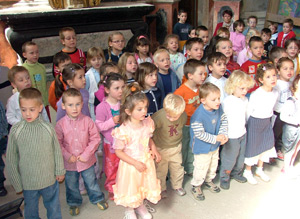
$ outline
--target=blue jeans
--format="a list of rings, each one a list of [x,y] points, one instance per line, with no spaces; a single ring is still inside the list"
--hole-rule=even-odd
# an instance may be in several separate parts
[[[23,190],[24,199],[25,203],[25,219],[40,219],[39,214],[39,210],[38,206],[39,202],[39,197],[42,196],[44,205],[47,210],[47,218],[50,219],[60,219],[62,218],[61,214],[61,210],[59,198],[59,185],[57,181],[54,184],[43,189],[37,190]]]
[[[81,172],[73,171],[66,171],[65,179],[67,204],[70,206],[80,206],[82,203],[82,199],[79,188],[79,175],[81,174],[86,189],[91,203],[96,204],[99,202],[103,201],[105,197],[98,184],[97,181],[94,168],[94,165],[89,168]]]
[[[0,189],[4,187],[4,182],[6,178],[5,178],[4,174],[4,170],[5,164],[2,158],[2,155],[5,154],[6,149],[7,145],[7,137],[5,137],[0,139]]]

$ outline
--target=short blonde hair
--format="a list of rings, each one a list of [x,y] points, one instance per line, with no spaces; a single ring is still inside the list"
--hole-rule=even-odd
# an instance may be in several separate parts
[[[169,51],[168,50],[164,48],[159,48],[161,49],[156,50],[153,56],[153,59],[156,64],[158,58],[161,53],[166,52],[168,55],[169,53]]]
[[[19,105],[22,99],[29,100],[36,100],[38,104],[42,105],[43,103],[42,95],[40,91],[38,89],[34,88],[26,88],[22,90],[19,95]]]
[[[20,72],[27,72],[29,76],[29,73],[27,69],[25,67],[21,66],[13,66],[8,72],[8,80],[12,83],[16,82],[15,81],[15,75]]]
[[[104,64],[106,60],[104,54],[104,53],[101,47],[91,47],[93,48],[89,48],[89,50],[87,52],[87,58],[86,62],[87,62],[89,68],[91,66],[90,61],[95,57],[100,56],[102,59]]]
[[[206,98],[210,93],[220,93],[220,89],[215,85],[210,82],[206,82],[202,85],[201,86],[199,90],[199,93],[200,99]]]
[[[173,116],[179,115],[183,113],[185,109],[185,102],[183,98],[184,97],[170,93],[165,98],[163,102],[163,107],[165,111]]]
[[[254,80],[247,74],[240,70],[236,70],[234,71],[233,71],[226,82],[224,89],[226,90],[224,91],[230,95],[232,95],[233,94],[237,87],[244,85],[248,88],[250,89],[251,88],[254,86]]]

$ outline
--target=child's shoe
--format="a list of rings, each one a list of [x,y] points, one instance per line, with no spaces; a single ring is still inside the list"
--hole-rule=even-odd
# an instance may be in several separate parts
[[[7,194],[7,189],[6,191],[5,187],[1,187],[3,188],[0,188],[0,197],[6,196]]]
[[[235,174],[237,175],[233,175],[230,177],[240,183],[246,183],[247,181],[246,177],[242,176],[243,175]]]
[[[245,177],[250,184],[255,185],[257,184],[257,182],[255,178],[253,176],[252,172],[247,170],[244,170],[243,176]]]
[[[263,169],[258,167],[256,170],[255,175],[261,178],[263,181],[268,182],[270,181],[269,175],[268,177],[264,172]]]
[[[124,219],[137,219],[137,217],[135,213],[134,209],[130,208],[129,210],[129,208],[125,211],[125,215]]]
[[[284,159],[284,155],[281,150],[278,150],[277,153],[277,159],[281,160],[282,162]]]
[[[224,181],[226,180],[221,180],[220,183],[220,187],[225,190],[228,190],[230,187],[230,180]]]
[[[177,188],[179,189],[175,189],[176,194],[178,194],[179,196],[183,196],[187,193],[186,192],[183,188]]]
[[[211,192],[215,193],[219,193],[220,192],[220,188],[211,181],[209,182],[205,182],[204,184]]]
[[[104,200],[102,201],[97,203],[97,207],[101,210],[106,210],[108,207],[108,205],[106,201]]]
[[[79,214],[80,212],[80,211],[78,206],[70,206],[69,211],[70,215],[75,216]]]
[[[110,200],[112,200],[113,202],[114,198],[114,193],[110,192],[108,193],[109,199]]]
[[[137,214],[141,216],[142,219],[152,219],[152,216],[148,211],[144,204],[141,205],[137,208],[135,210]]]
[[[196,200],[201,201],[205,200],[205,197],[203,193],[202,194],[201,186],[193,186],[191,190],[191,192]]]

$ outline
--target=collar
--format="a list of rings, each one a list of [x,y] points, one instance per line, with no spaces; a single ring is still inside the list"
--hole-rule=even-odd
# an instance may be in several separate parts
[[[76,119],[71,119],[66,113],[66,120],[70,122],[73,121],[77,121],[81,120],[84,116],[81,112]]]
[[[151,91],[156,91],[159,89],[157,87],[153,87],[149,89],[147,89],[142,91],[142,93],[146,93],[145,94],[150,92]]]

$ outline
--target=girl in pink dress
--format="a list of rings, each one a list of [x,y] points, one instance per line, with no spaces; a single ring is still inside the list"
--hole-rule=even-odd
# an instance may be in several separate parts
[[[114,200],[116,204],[126,207],[125,218],[136,219],[136,213],[140,215],[143,219],[151,219],[152,217],[143,203],[144,199],[156,204],[160,199],[161,188],[160,187],[160,183],[156,176],[156,172],[155,168],[154,159],[158,162],[162,159],[156,149],[155,145],[151,138],[155,127],[153,121],[150,117],[144,118],[147,114],[148,100],[145,94],[141,92],[140,87],[135,83],[134,83],[124,90],[120,112],[120,120],[121,126],[113,130],[112,135],[114,138],[114,143],[113,147],[117,156],[120,158],[119,166],[116,179],[116,183],[113,187],[114,195]]]

